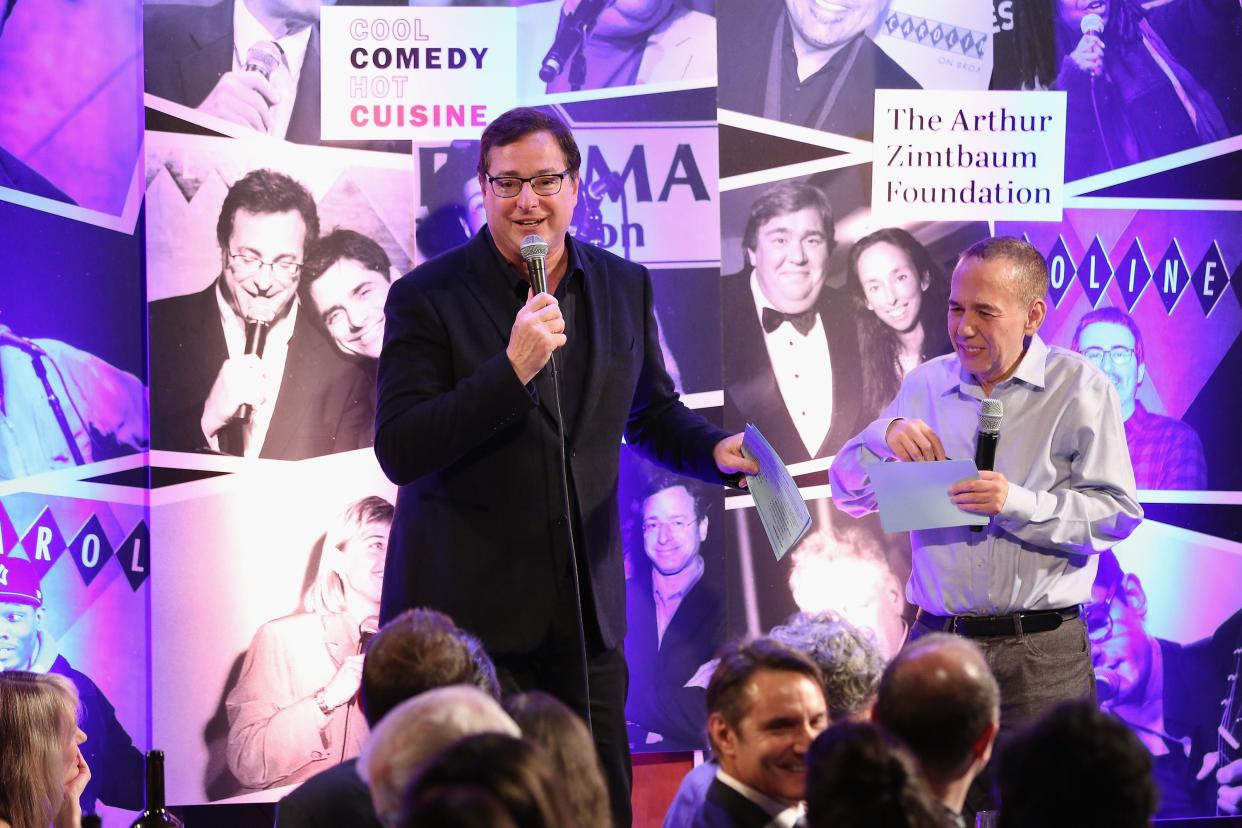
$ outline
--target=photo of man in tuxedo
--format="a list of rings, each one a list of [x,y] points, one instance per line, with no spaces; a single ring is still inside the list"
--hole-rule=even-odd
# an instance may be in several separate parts
[[[152,448],[175,451],[211,451],[241,456],[296,460],[370,445],[373,381],[361,366],[346,359],[320,330],[297,296],[307,245],[319,235],[317,204],[305,187],[284,173],[263,169],[250,172],[233,184],[224,200],[216,227],[221,256],[221,275],[200,292],[158,300],[150,304]]]
[[[787,464],[832,455],[857,428],[861,414],[861,382],[856,323],[848,297],[841,291],[826,287],[829,261],[835,245],[833,208],[822,190],[805,183],[788,180],[769,189],[752,203],[743,236],[744,270],[724,277],[722,303],[726,327],[724,357],[726,429],[739,430],[748,422],[756,425]]]

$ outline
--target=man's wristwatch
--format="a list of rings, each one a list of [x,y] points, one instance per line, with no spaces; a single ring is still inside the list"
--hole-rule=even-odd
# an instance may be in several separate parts
[[[332,713],[333,708],[328,706],[324,694],[324,687],[314,692],[313,699],[323,715],[327,716]]]

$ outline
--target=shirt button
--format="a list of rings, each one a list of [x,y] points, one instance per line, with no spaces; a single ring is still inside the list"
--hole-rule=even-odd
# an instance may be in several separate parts
[[[559,515],[555,520],[555,524],[559,526],[564,526],[566,523],[566,515]]]

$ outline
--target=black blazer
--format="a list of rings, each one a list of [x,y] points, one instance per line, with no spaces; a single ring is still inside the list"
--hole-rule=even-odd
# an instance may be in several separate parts
[[[280,391],[260,457],[295,460],[369,446],[374,384],[362,366],[348,361],[323,334],[318,331],[303,310],[299,309],[288,351]],[[158,300],[149,304],[150,358],[150,393],[152,448],[175,451],[209,451],[200,427],[201,412],[220,368],[228,354],[213,283],[201,292]]]
[[[692,828],[764,828],[773,818],[762,808],[735,790],[716,778],[708,788],[703,804],[692,824]]]
[[[719,103],[721,108],[763,117],[768,85],[768,73],[774,38],[781,35],[777,28],[786,25],[786,4],[781,0],[717,0]],[[831,109],[816,123],[798,124],[828,132],[867,139],[873,135],[874,90],[878,88],[919,89],[919,85],[907,72],[864,34],[859,36],[858,53]]]
[[[722,302],[727,334],[724,339],[725,427],[733,431],[741,430],[747,422],[755,424],[785,463],[795,463],[835,454],[843,444],[862,428],[862,369],[859,354],[857,325],[849,298],[842,292],[823,288],[817,303],[827,338],[833,378],[833,413],[830,428],[822,444],[813,455],[808,453],[782,397],[764,340],[764,336],[749,283],[750,270],[723,277]]]
[[[384,471],[400,488],[389,544],[381,608],[381,622],[412,606],[436,607],[481,638],[492,653],[521,653],[535,648],[547,630],[568,563],[565,523],[572,518],[579,528],[598,624],[606,647],[621,643],[625,630],[623,562],[616,488],[621,439],[661,465],[700,479],[721,481],[710,452],[726,434],[680,404],[664,366],[653,315],[651,281],[647,269],[587,244],[573,245],[586,276],[584,314],[590,331],[588,371],[576,421],[565,425],[573,515],[566,515],[561,505],[558,439],[551,402],[542,394],[539,400],[519,382],[504,352],[519,303],[499,266],[488,232],[480,232],[469,243],[425,264],[393,284],[387,301],[385,343],[379,362],[375,452]]]
[[[311,777],[281,799],[277,807],[275,828],[337,828],[344,825],[353,828],[382,828],[375,814],[368,787],[358,775],[356,770],[357,758],[351,758]]]
[[[220,0],[212,6],[170,5],[146,5],[143,10],[144,22],[144,68],[146,92],[189,107],[199,107],[222,76],[233,69],[233,20],[234,0]],[[320,137],[320,50],[319,27],[316,23],[313,27],[299,78],[294,105],[285,139],[295,143],[317,144]]]
[[[681,601],[660,643],[656,621],[656,610],[650,573],[643,570],[637,577],[627,581],[627,612],[628,626],[625,642],[625,654],[632,678],[626,704],[626,718],[646,730],[661,734],[666,740],[658,745],[662,750],[701,749],[706,745],[706,718],[705,689],[684,686],[701,666],[713,658],[725,635],[725,595],[718,582],[721,578],[707,571]]]

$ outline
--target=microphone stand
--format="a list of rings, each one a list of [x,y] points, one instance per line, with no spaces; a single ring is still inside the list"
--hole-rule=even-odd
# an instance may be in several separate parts
[[[85,464],[85,459],[74,437],[72,429],[68,421],[58,397],[50,382],[46,368],[43,364],[42,355],[30,354],[32,366],[45,391],[48,403],[67,442],[71,454],[76,465],[80,466]]]

